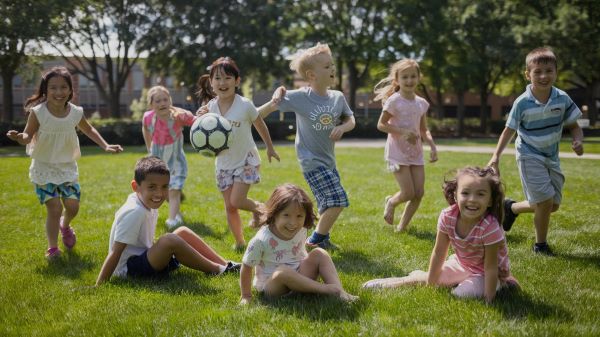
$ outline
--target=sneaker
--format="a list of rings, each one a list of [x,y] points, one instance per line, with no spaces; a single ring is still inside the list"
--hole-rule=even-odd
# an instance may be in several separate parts
[[[325,235],[317,233],[315,230],[305,241],[305,245],[310,249],[316,248],[323,240],[328,239],[330,237],[329,233]]]
[[[511,206],[516,202],[510,198],[506,198],[504,201],[504,219],[502,223],[502,226],[505,231],[505,232],[510,231],[511,228],[519,214],[515,214],[512,210]]]
[[[235,262],[229,261],[226,266],[225,270],[224,270],[223,274],[232,273],[239,273],[241,269],[241,263],[237,263]]]
[[[540,254],[548,256],[554,256],[554,254],[549,245],[545,242],[541,243],[535,243],[533,246],[533,252],[537,254]]]
[[[61,254],[61,252],[59,248],[57,247],[51,247],[53,248],[48,248],[45,254],[45,256],[49,261],[53,261],[59,258]]]
[[[339,250],[340,248],[340,247],[331,242],[329,238],[327,238],[322,241],[319,243],[315,245],[318,246],[318,247],[328,251],[332,251]]]
[[[73,248],[76,243],[76,236],[74,231],[71,226],[64,228],[63,223],[64,217],[60,217],[60,230],[62,237],[62,241],[65,247],[69,250]]]
[[[165,222],[166,225],[169,230],[171,230],[177,227],[183,223],[183,221],[180,215],[179,214],[174,218],[176,219],[167,219]]]

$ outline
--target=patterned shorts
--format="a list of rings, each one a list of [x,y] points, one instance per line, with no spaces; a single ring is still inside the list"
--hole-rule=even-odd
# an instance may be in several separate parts
[[[309,172],[303,173],[304,177],[317,201],[319,215],[329,208],[336,207],[348,207],[349,203],[347,195],[341,183],[339,174],[337,170],[324,167],[320,167]]]
[[[234,182],[241,182],[248,185],[255,184],[260,182],[260,176],[259,171],[260,165],[256,166],[247,164],[243,166],[235,169],[227,170],[217,170],[216,177],[217,186],[221,192],[226,190],[230,187],[233,186]]]
[[[41,205],[45,204],[49,200],[55,198],[80,200],[80,185],[77,183],[66,182],[58,185],[50,183],[43,185],[34,184],[35,186],[35,190]]]

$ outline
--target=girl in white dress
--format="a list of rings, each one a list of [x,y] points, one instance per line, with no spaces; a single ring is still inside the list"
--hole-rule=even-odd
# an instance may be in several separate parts
[[[109,145],[98,132],[84,117],[83,108],[69,103],[73,96],[72,78],[66,67],[54,67],[43,74],[37,93],[28,98],[24,104],[28,117],[24,132],[11,130],[6,133],[8,137],[22,145],[27,145],[27,152],[32,158],[29,174],[30,180],[34,183],[37,196],[41,204],[45,204],[47,209],[46,230],[48,245],[45,256],[49,259],[55,259],[62,253],[58,247],[58,234],[60,229],[64,246],[70,250],[76,243],[75,233],[69,225],[79,211],[80,187],[78,180],[78,169],[76,161],[81,156],[76,127],[105,151],[111,153],[117,153],[122,151],[121,145]]]

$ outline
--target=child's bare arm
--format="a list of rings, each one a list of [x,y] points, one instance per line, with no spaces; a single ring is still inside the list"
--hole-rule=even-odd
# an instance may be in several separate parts
[[[499,173],[499,163],[500,157],[505,148],[511,140],[515,134],[515,130],[511,129],[512,128],[505,127],[498,141],[497,146],[490,160],[487,165],[493,168],[498,175]]]
[[[252,298],[251,288],[251,284],[253,268],[245,264],[242,264],[240,275],[240,283],[241,295],[240,304],[246,305],[250,303]]]
[[[150,153],[151,145],[151,136],[150,132],[145,125],[142,125],[142,132],[144,140],[147,150],[148,153]]]
[[[30,111],[28,117],[26,125],[23,132],[19,133],[18,131],[14,130],[9,130],[6,135],[10,139],[17,142],[21,145],[26,145],[30,143],[34,134],[38,131],[40,125],[35,113]]]
[[[566,126],[569,128],[572,138],[572,148],[575,153],[579,156],[580,156],[584,153],[583,142],[583,131],[579,125],[576,123],[574,123]]]
[[[253,123],[253,124],[267,148],[267,158],[270,163],[272,157],[280,161],[280,157],[279,156],[274,149],[273,145],[268,128],[262,117],[258,116]]]
[[[84,116],[78,124],[78,128],[89,138],[93,141],[105,151],[112,153],[118,153],[124,151],[120,145],[116,145],[108,144],[95,128],[90,124]]]
[[[494,299],[496,292],[496,287],[498,280],[498,250],[500,243],[485,246],[484,259],[484,279],[485,277],[484,297],[486,302],[489,303]]]
[[[354,128],[356,124],[354,116],[350,115],[345,115],[341,124],[335,127],[331,132],[329,138],[333,140],[334,141],[340,140],[342,138],[343,134],[350,131]]]
[[[383,110],[378,121],[377,126],[377,130],[387,133],[392,133],[397,134],[403,136],[406,140],[412,144],[416,144],[417,138],[416,134],[410,130],[402,128],[392,125],[388,123],[392,115],[385,110]]]
[[[438,230],[436,237],[435,245],[431,256],[429,265],[428,274],[427,285],[437,285],[442,268],[442,267],[446,258],[447,252],[450,244],[450,240],[448,235]]]
[[[273,94],[272,99],[258,108],[259,113],[261,118],[266,118],[269,114],[278,109],[279,104],[285,95],[286,93],[286,88],[282,86],[281,86],[275,90]]]
[[[437,161],[437,149],[432,136],[430,132],[427,127],[427,119],[426,114],[423,114],[423,115],[420,122],[420,130],[421,138],[425,140],[429,146],[430,148],[430,162],[434,162]]]
[[[124,243],[118,242],[114,242],[111,252],[107,256],[103,264],[99,274],[96,283],[96,287],[108,280],[112,275],[126,246],[128,246]]]

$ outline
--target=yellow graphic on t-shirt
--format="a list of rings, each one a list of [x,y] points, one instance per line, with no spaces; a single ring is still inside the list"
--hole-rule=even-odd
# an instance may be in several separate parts
[[[329,114],[322,114],[319,119],[320,123],[326,125],[331,124],[333,119],[331,115]]]

